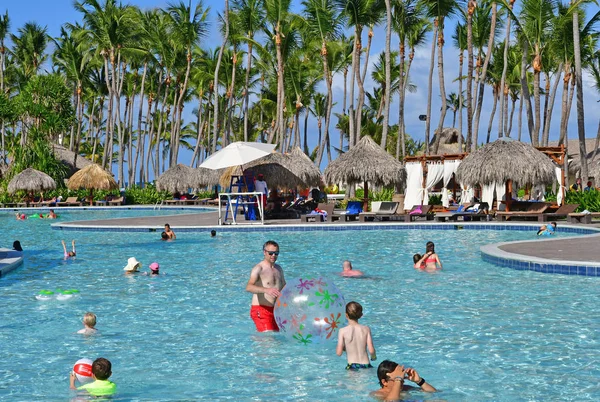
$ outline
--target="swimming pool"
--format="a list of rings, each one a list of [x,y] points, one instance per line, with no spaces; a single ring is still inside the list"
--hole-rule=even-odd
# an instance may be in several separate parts
[[[366,312],[361,322],[371,327],[379,361],[388,358],[417,368],[419,373],[442,392],[432,395],[414,392],[408,399],[444,399],[449,401],[530,400],[597,400],[600,396],[600,341],[597,331],[600,321],[600,298],[597,278],[542,274],[494,266],[480,260],[479,246],[485,243],[534,238],[535,232],[471,230],[454,231],[408,230],[396,231],[282,232],[220,233],[214,240],[204,233],[184,233],[174,242],[160,242],[156,233],[68,232],[50,230],[49,224],[6,220],[5,227],[11,241],[17,232],[26,251],[26,263],[0,280],[1,307],[0,319],[0,400],[52,400],[73,397],[68,388],[68,373],[75,361],[83,357],[105,357],[113,362],[113,380],[120,388],[115,400],[238,400],[365,401],[369,392],[377,388],[376,371],[345,372],[346,357],[335,356],[335,343],[310,347],[295,346],[280,334],[257,334],[249,315],[250,294],[244,291],[251,267],[262,258],[261,243],[272,238],[281,244],[280,262],[288,279],[304,275],[324,275],[334,280],[347,301],[359,301]],[[435,275],[414,271],[410,262],[413,253],[422,251],[427,240],[434,241],[445,269]],[[159,278],[123,276],[123,267],[132,255],[145,265],[158,260],[165,275]],[[81,297],[67,302],[39,302],[33,297],[40,289],[80,289]],[[76,334],[85,311],[93,311],[98,317],[100,335],[86,338]],[[369,276],[360,280],[335,276],[346,257]],[[78,258],[73,264],[62,261],[61,238],[77,240]]]

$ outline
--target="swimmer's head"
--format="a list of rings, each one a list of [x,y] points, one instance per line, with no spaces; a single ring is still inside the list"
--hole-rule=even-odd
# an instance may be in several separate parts
[[[348,319],[357,320],[361,318],[363,314],[362,311],[362,307],[359,303],[352,301],[353,302],[349,302],[346,306],[346,313],[348,317]]]
[[[17,251],[23,251],[22,247],[19,240],[17,240],[13,242],[13,249]]]
[[[426,243],[426,251],[428,252],[435,253],[435,247],[433,242],[430,241]]]
[[[104,358],[99,358],[93,361],[92,368],[92,372],[94,376],[97,380],[107,380],[112,374],[111,370],[111,366],[112,366],[110,361]]]
[[[153,262],[153,263],[149,265],[150,271],[151,269],[151,274],[156,275],[154,274],[159,274],[159,271],[160,267],[158,263],[157,262]]]
[[[380,386],[383,387],[384,385],[382,381],[382,380],[389,381],[389,374],[393,372],[396,368],[398,364],[389,360],[383,360],[379,365],[377,370],[377,374]]]
[[[211,233],[211,237],[215,237],[217,233],[216,230],[212,229],[214,230],[211,230],[210,235]]]
[[[352,264],[349,260],[345,260],[343,263],[343,270],[346,271],[348,270],[352,270]]]
[[[89,327],[93,327],[96,325],[96,321],[97,319],[95,314],[90,312],[88,312],[84,315],[83,322],[84,324]]]
[[[552,224],[553,228],[556,228],[557,227],[557,223],[555,222],[551,222],[551,226]]]
[[[70,251],[66,254],[68,254],[68,256],[72,257],[76,256],[76,252],[72,251]]]
[[[420,260],[422,259],[422,255],[421,255],[417,253],[413,257],[413,261],[415,264]]]
[[[163,231],[161,234],[161,239],[164,240],[168,240],[169,238],[169,237],[166,232]]]
[[[164,225],[165,229],[166,230],[170,230],[170,224],[167,223]]]

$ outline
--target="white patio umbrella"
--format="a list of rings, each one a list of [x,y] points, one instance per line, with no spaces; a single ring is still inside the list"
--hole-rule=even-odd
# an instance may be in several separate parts
[[[241,166],[248,163],[265,156],[271,153],[275,149],[275,144],[268,144],[252,142],[234,142],[208,157],[200,166],[201,167],[215,170],[235,166]]]

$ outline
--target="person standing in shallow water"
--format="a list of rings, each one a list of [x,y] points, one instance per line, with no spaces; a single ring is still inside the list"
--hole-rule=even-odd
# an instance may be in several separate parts
[[[284,273],[281,267],[276,263],[279,253],[279,246],[275,241],[269,240],[263,246],[263,260],[253,267],[246,287],[246,291],[253,293],[250,314],[259,332],[274,331],[279,331],[273,312],[276,299],[281,296],[281,290],[285,285]]]

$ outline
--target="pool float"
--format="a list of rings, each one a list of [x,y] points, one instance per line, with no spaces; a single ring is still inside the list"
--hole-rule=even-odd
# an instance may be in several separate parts
[[[41,214],[33,214],[31,216],[30,214],[28,218],[31,219],[39,218],[43,219],[44,218],[43,215]],[[42,215],[43,216],[39,216],[41,215]]]
[[[40,301],[45,301],[52,300],[54,297],[54,293],[53,291],[45,290],[41,290],[38,295],[35,296],[36,299]]]
[[[35,296],[36,299],[40,301],[46,301],[55,300],[64,301],[72,299],[78,295],[79,291],[75,289],[61,290],[63,289],[58,289],[55,291],[45,290],[41,290],[38,295]]]
[[[61,301],[68,300],[72,299],[72,298],[76,297],[79,292],[78,290],[74,289],[64,290],[58,289],[57,292],[56,299]]]

